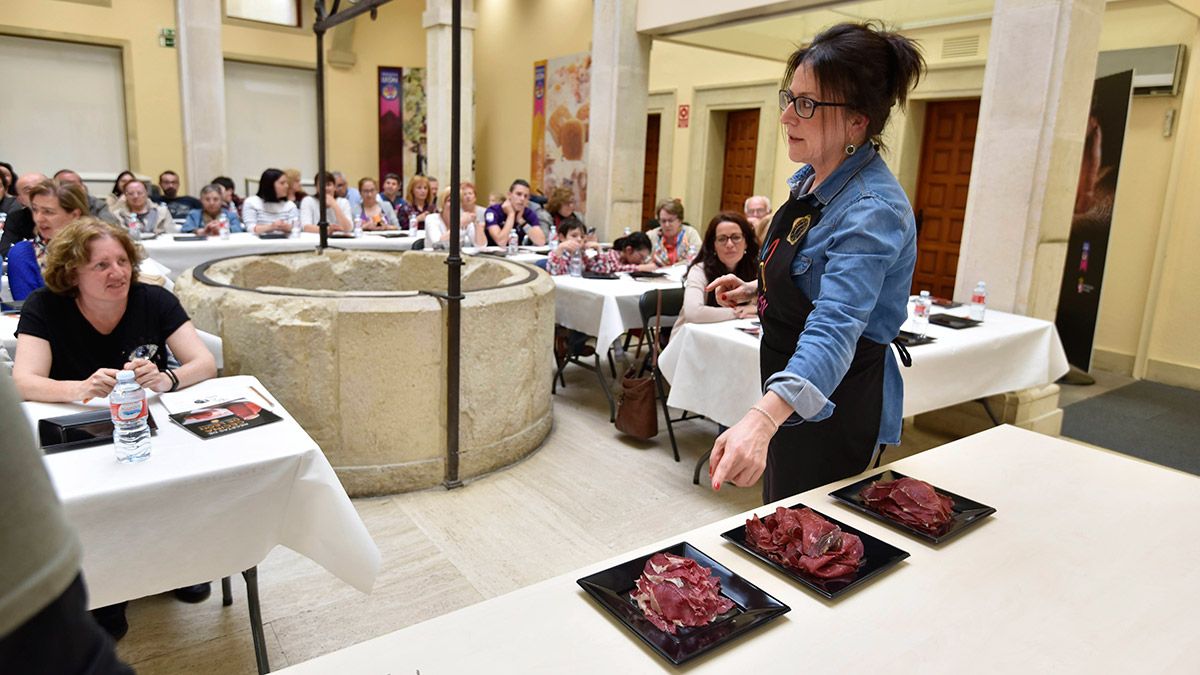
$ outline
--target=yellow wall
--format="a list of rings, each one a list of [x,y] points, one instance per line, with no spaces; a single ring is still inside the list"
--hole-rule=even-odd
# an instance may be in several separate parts
[[[531,166],[533,91],[533,65],[536,61],[589,51],[591,47],[592,3],[579,0],[476,0],[478,23],[474,41],[476,125],[476,161],[475,174],[481,202],[489,192],[504,193],[514,178],[529,178]]]

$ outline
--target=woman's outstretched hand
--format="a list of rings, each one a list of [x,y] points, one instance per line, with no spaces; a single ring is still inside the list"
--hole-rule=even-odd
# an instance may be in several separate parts
[[[734,307],[755,301],[757,293],[757,281],[747,282],[733,274],[727,274],[718,278],[707,285],[706,292],[715,292],[716,298],[720,305],[726,307]]]

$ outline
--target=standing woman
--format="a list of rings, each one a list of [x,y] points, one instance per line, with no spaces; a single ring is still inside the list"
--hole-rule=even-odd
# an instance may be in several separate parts
[[[734,426],[717,438],[711,456],[712,485],[717,490],[725,480],[746,488],[762,477],[765,504],[860,472],[867,468],[877,448],[900,441],[903,388],[898,366],[889,346],[905,319],[916,249],[915,224],[911,205],[877,150],[891,107],[904,103],[925,65],[914,42],[868,23],[833,25],[790,56],[780,92],[781,121],[787,137],[789,159],[805,165],[789,179],[790,199],[775,214],[763,243],[757,282],[747,282],[729,274],[708,285],[722,303],[733,307],[756,297],[763,328],[759,367],[765,396]]]

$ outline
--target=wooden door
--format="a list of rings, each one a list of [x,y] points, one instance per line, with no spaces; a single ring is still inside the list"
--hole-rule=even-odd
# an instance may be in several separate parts
[[[654,208],[658,199],[656,192],[657,188],[659,143],[661,115],[657,113],[648,114],[645,149],[643,193],[642,200],[641,229],[645,230],[647,224],[651,218],[655,218]]]
[[[914,207],[918,221],[918,249],[912,287],[913,294],[928,289],[934,296],[953,298],[959,250],[961,242],[979,108],[979,99],[968,100],[931,102],[927,104],[916,200]]]
[[[753,195],[760,109],[729,111],[727,117],[721,199],[721,209],[742,212],[745,200]],[[692,218],[698,223],[715,214],[704,214],[703,219]]]

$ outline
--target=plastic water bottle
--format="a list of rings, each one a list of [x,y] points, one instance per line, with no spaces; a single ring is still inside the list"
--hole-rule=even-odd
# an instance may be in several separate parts
[[[687,256],[687,261],[689,262],[695,259],[698,253],[698,247],[694,244],[688,245]]]
[[[510,256],[516,255],[518,253],[519,241],[519,237],[515,228],[515,226],[511,231],[508,239],[506,253]]]
[[[626,237],[630,235],[632,231],[630,227],[626,226],[623,231]]]
[[[577,251],[570,256],[568,264],[568,270],[571,277],[582,277],[583,267],[584,267],[583,262],[582,253]]]
[[[972,320],[983,322],[985,315],[986,301],[987,293],[985,281],[979,281],[976,286],[972,294],[969,311],[969,315]]]
[[[416,213],[410,213],[408,224],[409,230],[414,233],[418,228],[418,219]]]
[[[363,219],[355,219],[354,224],[353,236],[356,238],[361,238],[363,235]]]
[[[296,239],[300,238],[302,229],[298,216],[290,216],[291,230],[291,238]]]
[[[141,232],[140,223],[136,214],[131,213],[126,216],[126,225],[132,238],[136,241],[141,239]]]
[[[148,422],[148,408],[145,391],[136,381],[133,371],[123,370],[117,373],[117,383],[109,397],[110,411],[114,429],[113,437],[117,461],[127,463],[139,462],[148,458],[151,450],[151,440]]]
[[[922,290],[914,305],[913,314],[913,321],[916,333],[920,336],[924,336],[928,330],[930,310],[932,303],[930,292],[926,290]]]
[[[8,213],[0,210],[0,231],[1,233],[4,229],[8,215]]]
[[[230,227],[228,218],[224,211],[222,211],[218,220],[219,234],[219,238],[223,240],[228,240],[230,235]]]

